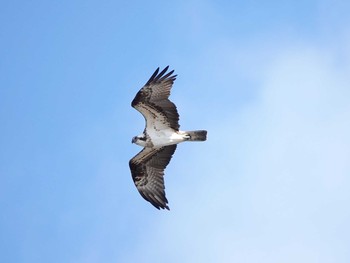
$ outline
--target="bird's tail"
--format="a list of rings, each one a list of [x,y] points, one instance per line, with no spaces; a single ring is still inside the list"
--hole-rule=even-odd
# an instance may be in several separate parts
[[[190,138],[187,140],[192,141],[206,141],[207,137],[207,131],[205,130],[198,130],[196,131],[186,131],[186,134],[188,134]]]

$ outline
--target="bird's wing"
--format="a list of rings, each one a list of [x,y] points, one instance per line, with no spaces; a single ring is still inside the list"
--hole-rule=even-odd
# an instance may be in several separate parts
[[[164,171],[166,167],[170,161],[176,149],[176,145],[172,145],[159,148],[145,148],[129,161],[129,165],[134,183],[142,197],[149,202],[158,209],[170,209],[167,205],[168,202],[165,195],[164,176]]]
[[[174,71],[173,70],[167,73],[166,72],[170,66],[166,66],[158,75],[159,69],[158,67],[151,77],[143,87],[142,87],[133,100],[131,105],[141,113],[144,117],[146,121],[146,129],[152,129],[161,130],[171,128],[175,130],[179,130],[179,115],[176,107],[174,103],[169,100],[170,92],[173,84],[176,78],[176,75],[172,75]]]

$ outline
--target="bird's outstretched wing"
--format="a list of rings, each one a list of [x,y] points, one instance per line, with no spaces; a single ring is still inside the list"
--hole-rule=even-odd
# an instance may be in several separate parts
[[[167,204],[168,202],[165,195],[164,176],[164,171],[166,167],[170,161],[176,149],[176,145],[172,145],[159,148],[145,148],[129,161],[129,165],[134,183],[142,197],[149,202],[158,209],[169,209]]]
[[[146,129],[154,129],[159,130],[171,128],[177,131],[179,128],[179,115],[176,108],[175,104],[168,99],[170,95],[170,91],[175,80],[177,75],[172,75],[174,71],[173,70],[167,73],[166,72],[170,66],[166,66],[158,75],[159,69],[158,67],[151,77],[147,82],[140,90],[136,95],[131,104],[135,108],[143,115],[146,120]]]

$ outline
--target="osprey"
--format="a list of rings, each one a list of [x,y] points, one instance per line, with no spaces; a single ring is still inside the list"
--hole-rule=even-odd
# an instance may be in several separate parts
[[[133,137],[132,142],[145,148],[129,161],[129,165],[134,183],[142,197],[158,209],[170,209],[167,205],[168,201],[165,195],[164,177],[164,170],[169,163],[176,149],[178,143],[186,141],[206,141],[207,131],[203,130],[191,131],[183,131],[179,130],[179,116],[175,104],[168,99],[170,95],[170,91],[177,75],[172,75],[174,71],[167,72],[169,65],[160,72],[158,67],[147,82],[136,95],[131,104],[137,110],[144,116],[146,123],[144,131],[141,135]]]

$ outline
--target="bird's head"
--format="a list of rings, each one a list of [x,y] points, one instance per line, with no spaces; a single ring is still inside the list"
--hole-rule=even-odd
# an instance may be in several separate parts
[[[134,143],[141,146],[145,147],[146,143],[146,137],[142,135],[143,136],[138,135],[140,136],[134,136],[132,139],[132,143]]]

